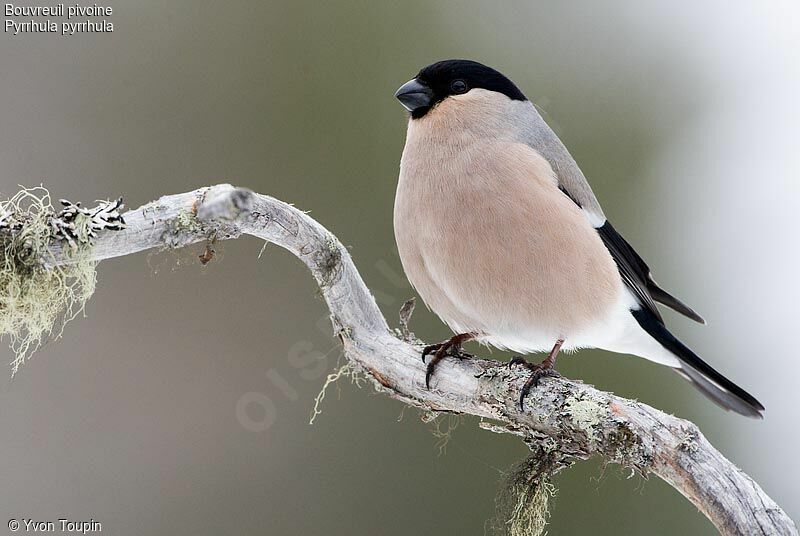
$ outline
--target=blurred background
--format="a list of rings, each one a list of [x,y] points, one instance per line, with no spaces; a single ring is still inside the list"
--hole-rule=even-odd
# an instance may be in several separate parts
[[[394,245],[391,213],[406,119],[392,92],[429,62],[450,57],[474,58],[507,73],[540,108],[578,161],[615,225],[649,262],[658,280],[710,319],[705,328],[666,312],[672,329],[717,368],[758,397],[768,409],[761,423],[721,411],[666,368],[624,356],[588,350],[558,362],[562,373],[696,421],[713,444],[759,482],[796,520],[800,515],[797,349],[794,342],[800,297],[797,282],[797,201],[800,195],[800,67],[798,63],[800,8],[795,1],[751,2],[591,2],[356,2],[114,1],[114,33],[62,37],[52,34],[0,35],[0,100],[2,108],[0,193],[7,198],[22,185],[46,184],[54,196],[86,201],[123,195],[129,207],[213,183],[230,182],[294,203],[332,230],[345,243],[392,325],[402,302],[414,294],[403,275]],[[520,441],[480,431],[474,418],[462,418],[441,455],[434,425],[422,423],[416,411],[343,380],[331,389],[313,426],[308,424],[314,398],[341,356],[313,281],[299,261],[273,245],[258,259],[261,242],[245,238],[222,245],[222,256],[204,269],[195,261],[203,246],[176,253],[142,254],[101,263],[96,296],[63,335],[0,387],[0,512],[5,518],[96,519],[108,534],[483,534],[503,472],[527,454]],[[590,460],[560,474],[549,534],[714,534],[713,526],[669,485]],[[446,327],[421,306],[411,322],[416,335],[430,342],[450,336]]]

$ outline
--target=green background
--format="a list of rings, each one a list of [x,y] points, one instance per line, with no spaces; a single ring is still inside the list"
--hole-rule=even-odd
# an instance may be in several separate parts
[[[798,10],[795,3],[750,3],[546,2],[210,2],[114,1],[113,34],[0,36],[0,193],[11,196],[19,184],[48,186],[54,196],[86,201],[123,195],[128,206],[218,182],[231,182],[293,203],[323,223],[343,241],[392,324],[403,301],[412,296],[394,247],[391,212],[406,119],[392,92],[421,67],[440,58],[465,57],[488,63],[510,76],[538,106],[580,163],[613,223],[648,260],[658,280],[711,319],[706,328],[666,314],[676,333],[766,405],[766,420],[757,423],[719,410],[664,367],[623,356],[588,350],[560,360],[560,372],[696,421],[714,444],[759,482],[794,518],[800,516],[797,459],[797,353],[792,341],[798,317],[796,211],[798,192]],[[503,472],[527,454],[520,441],[480,431],[474,418],[463,418],[441,456],[432,429],[412,409],[344,381],[330,390],[315,425],[307,425],[314,397],[341,355],[314,284],[301,262],[273,245],[257,260],[262,243],[248,238],[222,245],[220,258],[202,270],[195,260],[202,248],[102,262],[97,293],[85,313],[0,389],[0,513],[8,518],[96,519],[107,534],[482,534]],[[714,534],[712,525],[669,485],[590,460],[560,474],[549,534]],[[419,307],[411,327],[424,340],[439,341],[450,333],[434,315]],[[246,423],[275,419],[265,431],[251,431]]]

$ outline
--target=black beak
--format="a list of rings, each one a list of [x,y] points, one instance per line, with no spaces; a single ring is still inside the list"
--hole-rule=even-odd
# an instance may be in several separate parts
[[[404,84],[396,91],[395,96],[408,111],[412,112],[424,107],[430,107],[433,102],[433,91],[427,86],[421,83],[415,78]]]

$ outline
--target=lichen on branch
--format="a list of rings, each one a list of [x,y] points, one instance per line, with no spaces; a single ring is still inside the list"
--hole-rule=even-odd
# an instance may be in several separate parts
[[[71,249],[65,237],[56,233],[47,247],[43,239],[54,215],[48,199],[36,201],[30,212],[20,207],[28,194],[0,205],[0,244],[7,252],[3,277],[15,279],[0,286],[2,321],[9,324],[8,306],[20,300],[11,289],[35,277],[48,278],[48,266],[61,266],[71,278],[77,254],[84,251],[84,259],[101,260],[164,247],[177,247],[210,240],[228,240],[247,234],[285,248],[304,263],[318,283],[346,359],[371,380],[378,391],[426,412],[480,416],[482,429],[518,435],[539,456],[530,460],[536,470],[524,472],[516,493],[511,495],[509,514],[502,517],[506,531],[527,532],[544,530],[546,503],[553,493],[546,480],[565,463],[596,456],[662,478],[698,507],[723,534],[799,534],[792,520],[750,477],[738,469],[708,442],[693,424],[636,401],[622,398],[567,378],[550,378],[528,399],[525,410],[519,407],[518,398],[524,375],[498,362],[478,358],[453,362],[438,373],[435,384],[429,390],[424,383],[425,365],[419,357],[421,346],[408,331],[396,337],[361,278],[346,248],[326,229],[302,211],[276,199],[225,184],[168,196],[124,214],[129,226],[117,232],[98,232],[97,239]],[[31,221],[36,230],[31,244],[19,236]],[[5,326],[6,332],[16,333],[18,345],[26,326]],[[64,299],[49,300],[64,306]],[[535,475],[535,488],[527,475]],[[552,461],[542,468],[541,461]]]
[[[98,201],[98,206],[88,209],[61,199],[62,208],[58,213],[52,204],[49,191],[42,187],[28,189],[23,188],[11,198],[0,202],[0,246],[3,256],[0,266],[0,337],[8,337],[15,356],[11,363],[12,377],[21,365],[47,340],[61,335],[64,325],[84,310],[84,306],[95,291],[97,262],[88,255],[94,240],[101,230],[120,230],[126,226],[119,212],[123,205],[121,201]],[[53,244],[59,242],[68,244],[63,250],[70,260],[66,263],[56,262],[52,250]]]
[[[539,536],[544,534],[550,513],[550,504],[556,493],[556,488],[551,482],[551,475],[559,469],[553,459],[542,451],[534,453],[511,469],[499,491],[496,500],[496,514],[488,527],[494,535],[521,536]]]

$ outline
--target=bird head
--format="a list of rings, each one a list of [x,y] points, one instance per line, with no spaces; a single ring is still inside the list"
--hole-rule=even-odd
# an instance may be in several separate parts
[[[411,80],[401,86],[394,95],[411,114],[412,119],[418,119],[423,117],[440,103],[449,98],[456,98],[475,90],[484,90],[503,95],[512,100],[526,101],[527,99],[514,83],[495,69],[471,60],[453,59],[436,62],[425,67]]]

